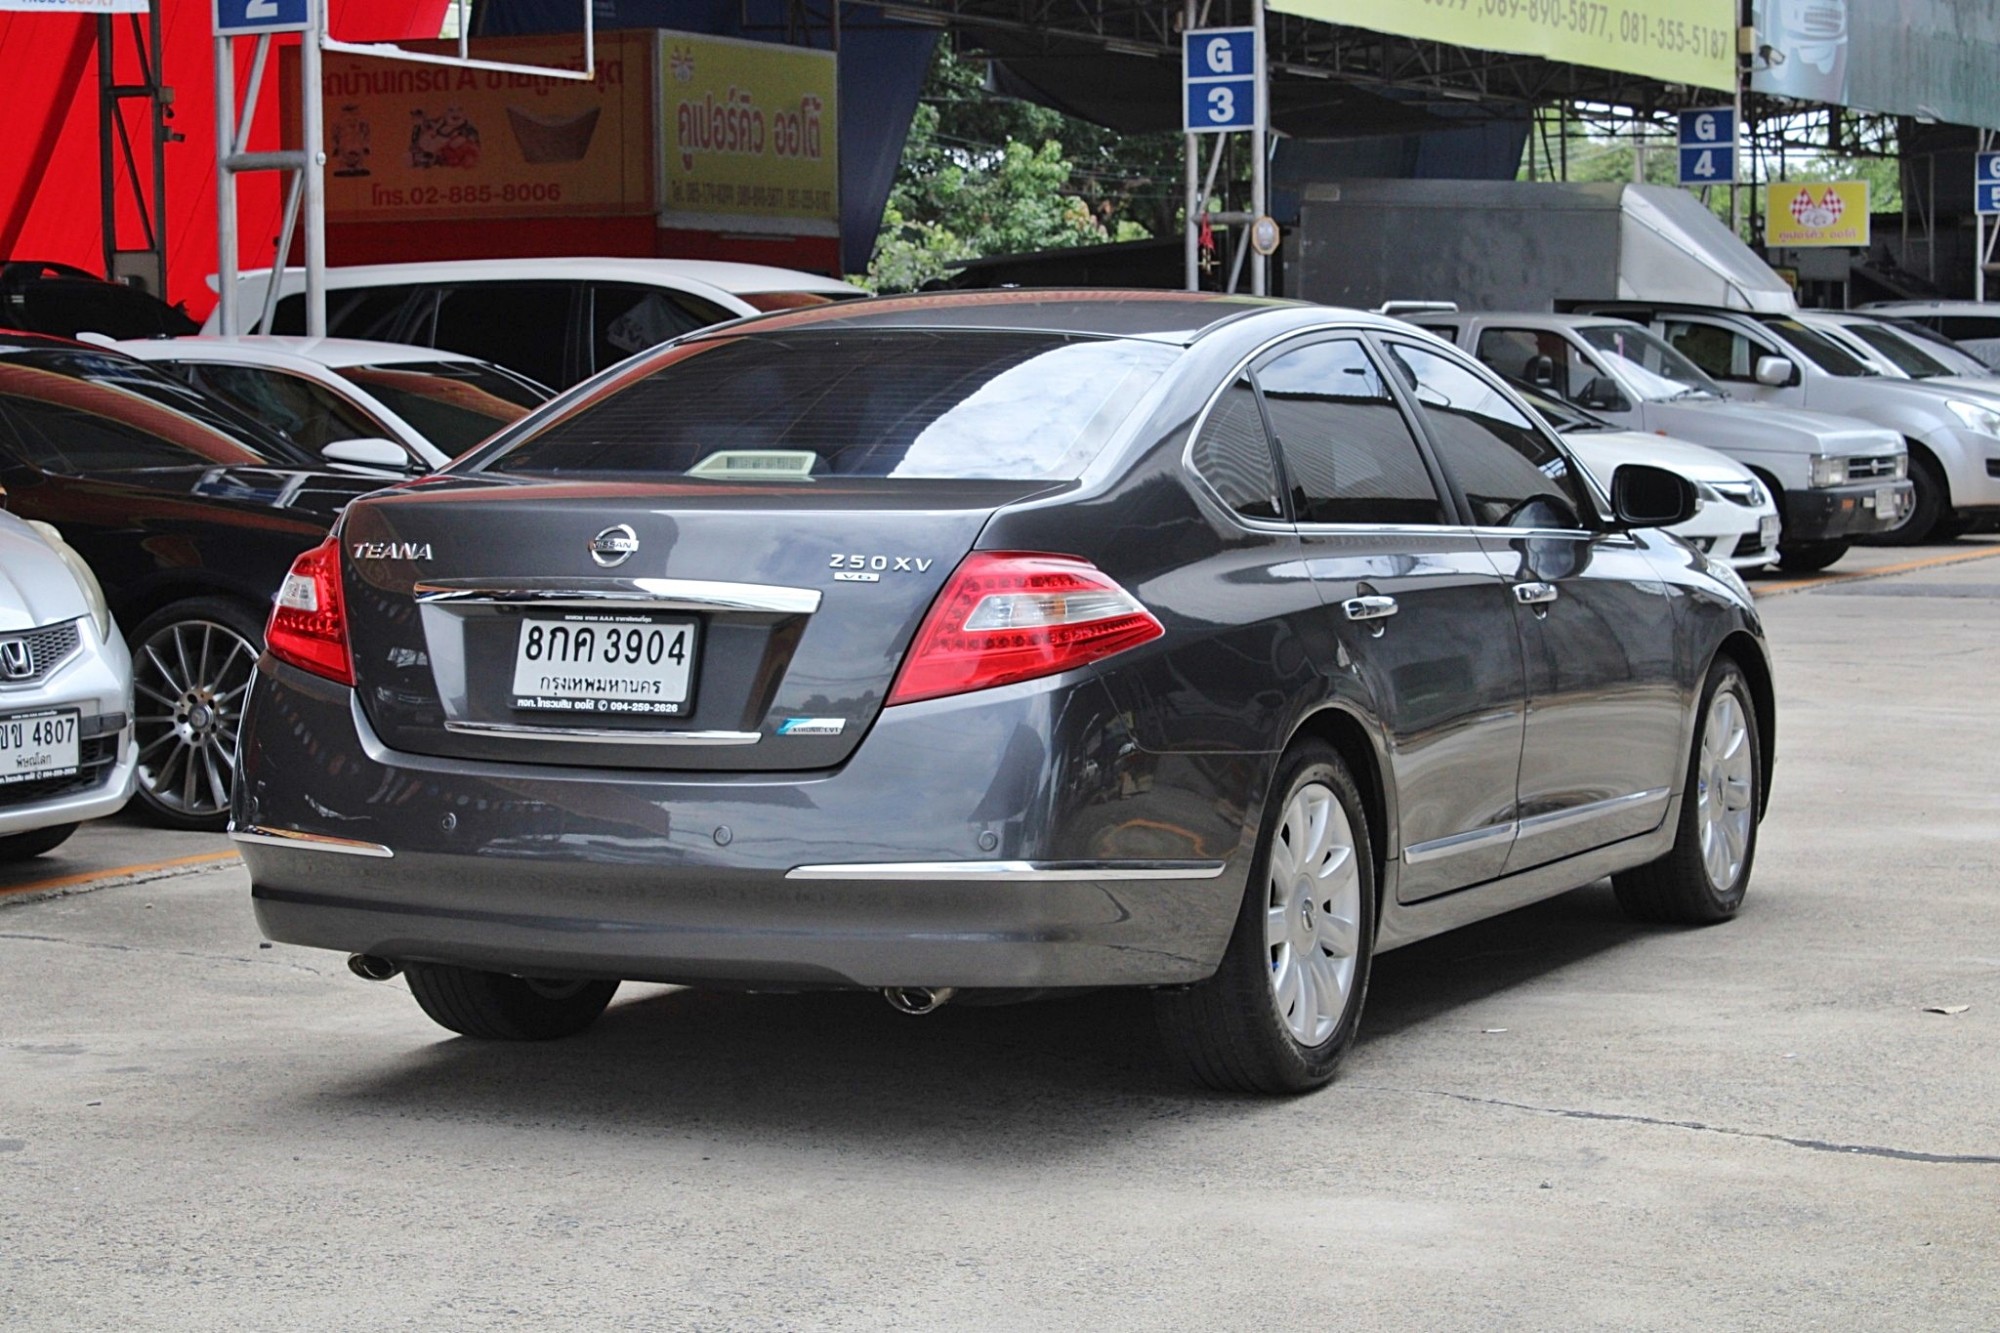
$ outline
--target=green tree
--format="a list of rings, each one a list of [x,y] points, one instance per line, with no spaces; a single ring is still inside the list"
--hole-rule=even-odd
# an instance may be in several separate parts
[[[1143,238],[1177,223],[1180,135],[1123,136],[1038,105],[988,94],[981,63],[961,60],[942,42],[911,126],[864,286],[877,291],[910,291],[968,258]]]

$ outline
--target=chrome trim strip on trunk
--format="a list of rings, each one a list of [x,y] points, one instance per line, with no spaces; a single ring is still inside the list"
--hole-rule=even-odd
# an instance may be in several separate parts
[[[716,581],[640,577],[636,578],[522,578],[500,582],[482,579],[444,579],[417,583],[413,592],[419,604],[455,603],[590,607],[601,608],[605,603],[634,604],[650,609],[704,611],[742,611],[781,614],[811,614],[818,610],[823,596],[819,590],[784,586]]]
[[[996,860],[870,863],[843,863],[797,866],[786,872],[787,880],[947,880],[963,882],[1102,881],[1115,880],[1205,880],[1219,877],[1225,870],[1225,863],[1174,861],[1148,862],[1050,862]]]
[[[575,728],[513,723],[447,720],[442,723],[447,732],[512,739],[536,739],[591,743],[649,746],[731,746],[755,744],[762,738],[759,732],[711,730],[699,731],[655,732],[633,729]]]
[[[394,854],[391,848],[377,843],[292,830],[286,830],[253,825],[245,829],[230,828],[228,835],[233,841],[321,852],[379,858],[391,858]]]
[[[1549,831],[1657,801],[1664,801],[1670,794],[1670,787],[1660,787],[1532,816],[1520,821],[1519,830],[1524,835]]]
[[[1403,861],[1410,865],[1422,864],[1448,856],[1484,849],[1497,842],[1513,839],[1519,827],[1510,821],[1407,846],[1403,850]]]

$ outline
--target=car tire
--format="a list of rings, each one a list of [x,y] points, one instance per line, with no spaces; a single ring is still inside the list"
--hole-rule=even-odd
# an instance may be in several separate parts
[[[1702,696],[1673,848],[1658,860],[1613,876],[1614,895],[1627,915],[1650,922],[1689,925],[1716,924],[1737,914],[1754,864],[1762,798],[1762,751],[1757,716],[1746,678],[1734,662],[1722,657],[1712,666]]]
[[[1781,541],[1778,551],[1777,565],[1782,572],[1795,574],[1819,572],[1829,567],[1843,557],[1850,548],[1850,542],[1839,540],[1819,540],[1786,544]]]
[[[66,823],[0,837],[0,863],[11,863],[25,860],[47,853],[65,842],[80,826],[75,823]]]
[[[1169,1055],[1194,1079],[1217,1090],[1273,1094],[1305,1092],[1327,1084],[1355,1037],[1371,969],[1376,917],[1376,872],[1365,809],[1358,789],[1338,754],[1315,742],[1289,750],[1278,769],[1232,936],[1216,973],[1200,983],[1155,992],[1156,1017]]]
[[[1914,491],[1912,509],[1901,524],[1870,539],[1873,544],[1907,546],[1950,540],[1959,534],[1955,524],[1957,517],[1947,502],[1949,493],[1946,479],[1937,465],[1926,457],[1912,452],[1909,461],[1909,475]]]
[[[224,597],[200,597],[173,603],[150,614],[128,635],[133,663],[136,741],[139,755],[135,787],[139,811],[152,823],[176,829],[219,831],[228,823],[229,787],[235,763],[238,733],[255,663],[262,650],[264,619],[251,605]]]
[[[411,963],[404,968],[409,988],[426,1015],[441,1026],[470,1038],[512,1041],[550,1040],[571,1036],[589,1027],[603,1012],[621,984],[615,980],[548,980],[525,978],[449,965]]]

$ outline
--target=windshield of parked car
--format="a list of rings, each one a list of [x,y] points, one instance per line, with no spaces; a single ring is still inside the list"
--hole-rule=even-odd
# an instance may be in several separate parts
[[[1876,316],[1894,333],[1919,346],[1949,367],[1952,374],[1986,377],[1993,374],[1993,369],[1956,342],[1919,321],[1897,316]]]
[[[1932,355],[1885,326],[1871,323],[1853,323],[1841,325],[1844,332],[1862,343],[1907,375],[1919,379],[1950,375],[1957,373],[1941,359]]]
[[[1083,338],[1034,332],[896,330],[882,332],[810,331],[699,340],[681,344],[608,379],[585,398],[476,457],[471,466],[481,471],[807,480],[819,477],[1070,479],[1082,473],[1134,406],[1180,353],[1168,346],[1138,340]]]
[[[36,436],[66,430],[52,414],[78,414],[115,425],[121,436],[143,431],[152,437],[152,445],[117,451],[125,467],[213,464],[314,467],[318,461],[276,433],[236,409],[134,359],[116,353],[82,348],[38,348],[16,352],[0,363],[0,389],[19,416],[36,418]],[[67,454],[59,438],[50,440],[49,463],[59,463]],[[80,430],[88,423],[78,417],[71,425]],[[46,451],[36,444],[29,451],[39,456]],[[64,472],[92,469],[61,467]]]
[[[1759,322],[1786,344],[1816,366],[1830,374],[1844,378],[1876,376],[1880,373],[1823,334],[1788,316],[1765,316]]]
[[[1642,399],[1652,401],[1724,396],[1720,387],[1692,362],[1647,329],[1628,324],[1604,324],[1583,327],[1575,331],[1586,344],[1603,356]]]
[[[481,362],[440,361],[345,367],[339,372],[382,402],[447,456],[459,454],[515,421],[551,396],[549,391],[520,376]]]

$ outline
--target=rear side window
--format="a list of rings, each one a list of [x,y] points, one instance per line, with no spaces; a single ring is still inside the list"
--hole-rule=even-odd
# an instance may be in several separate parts
[[[1388,350],[1413,390],[1444,465],[1464,492],[1478,526],[1575,529],[1582,526],[1581,516],[1593,512],[1585,490],[1562,453],[1493,386],[1471,370],[1427,349],[1398,343]]]
[[[797,331],[788,334],[701,340],[664,353],[652,370],[609,381],[584,402],[479,460],[480,471],[772,479],[797,482],[832,476],[951,478],[1066,479],[1078,476],[1179,352],[1167,346],[1134,340],[1079,339],[1047,334],[901,331],[870,334]]]
[[[411,284],[329,289],[326,296],[328,333],[332,336],[390,342],[414,341],[427,342],[429,331],[428,306],[433,296],[430,288]],[[305,303],[303,293],[282,297],[277,304],[269,333],[284,335],[305,334]],[[241,313],[245,323],[254,326],[261,312],[262,283],[254,282],[249,285],[248,308]]]
[[[1357,340],[1343,339],[1309,345],[1285,352],[1255,372],[1277,437],[1298,521],[1316,523],[1442,524],[1445,513],[1424,458],[1405,418],[1376,367]]]
[[[2000,339],[2000,318],[1972,316],[1941,316],[1935,320],[1935,326],[1947,336],[1955,340],[1987,340]]]
[[[510,368],[543,384],[565,385],[574,381],[564,373],[571,303],[576,284],[557,282],[481,282],[446,290],[440,298],[431,346],[473,356]]]
[[[1247,518],[1282,519],[1278,481],[1270,442],[1252,384],[1240,378],[1220,395],[1194,442],[1191,458],[1196,469],[1229,507]]]
[[[601,283],[594,285],[592,324],[594,369],[601,369],[685,333],[735,317],[729,310],[685,293],[639,284]]]
[[[1568,339],[1556,331],[1521,328],[1486,328],[1480,334],[1476,353],[1478,360],[1500,374],[1542,387],[1561,398],[1576,399],[1597,375],[1595,370]]]

